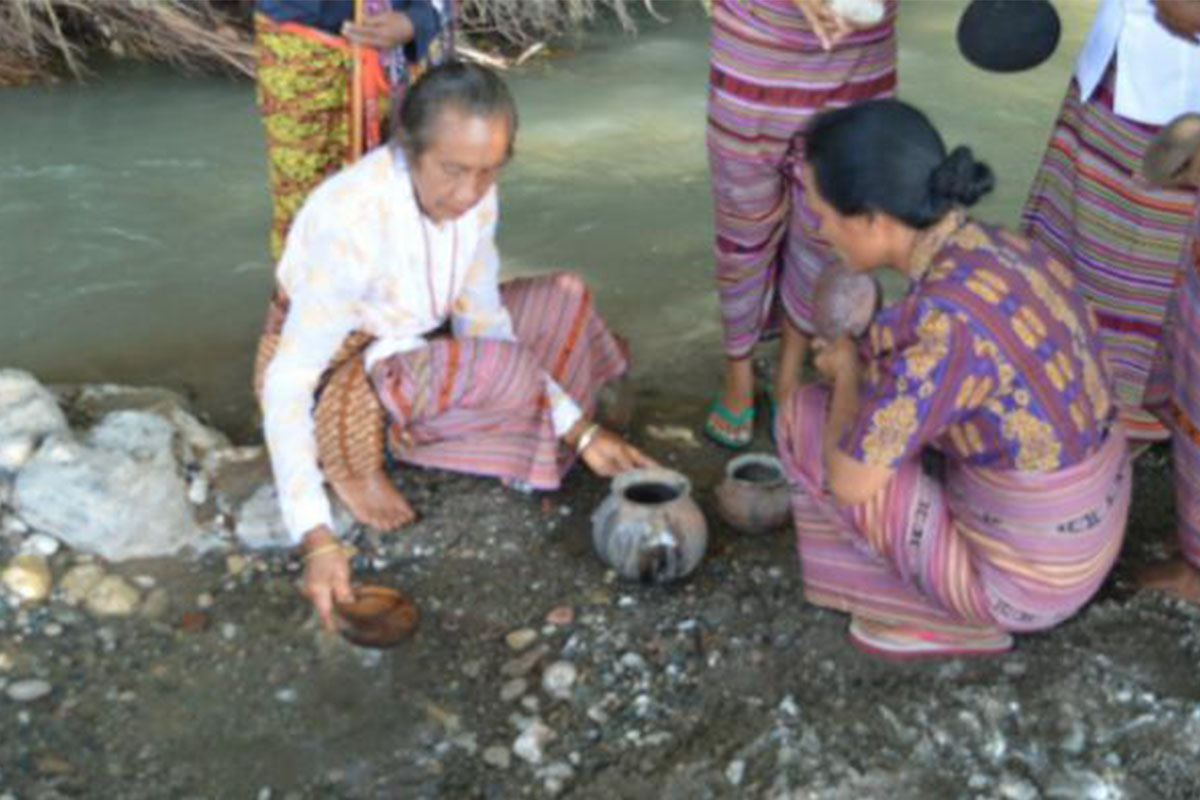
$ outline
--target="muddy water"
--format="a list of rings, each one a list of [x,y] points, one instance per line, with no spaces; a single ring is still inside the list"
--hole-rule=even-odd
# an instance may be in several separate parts
[[[251,430],[247,386],[251,352],[271,278],[265,247],[268,210],[261,136],[250,83],[177,76],[159,68],[122,65],[103,70],[87,85],[0,92],[0,363],[28,368],[51,381],[104,380],[168,385],[188,391],[219,424],[243,435]],[[695,4],[658,2],[673,21],[643,26],[640,37],[595,34],[579,53],[529,66],[511,75],[523,118],[517,158],[503,179],[502,251],[513,274],[569,265],[592,280],[603,312],[633,338],[644,377],[663,379],[683,357],[717,353],[718,325],[710,275],[710,208],[703,137],[707,23]],[[968,142],[994,166],[1001,180],[980,214],[1011,223],[1023,199],[1095,3],[1091,0],[1058,2],[1064,25],[1063,43],[1052,62],[1021,76],[990,76],[966,65],[954,50],[953,29],[963,3],[958,0],[905,0],[901,16],[901,83],[903,96],[928,109],[951,143]]]

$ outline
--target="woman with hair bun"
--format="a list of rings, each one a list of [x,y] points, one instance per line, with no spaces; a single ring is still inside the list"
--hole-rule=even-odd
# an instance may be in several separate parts
[[[876,100],[818,115],[806,133],[806,176],[823,234],[853,270],[895,269],[911,282],[907,294],[880,312],[861,350],[848,338],[819,343],[816,364],[827,386],[806,386],[780,411],[775,437],[794,487],[793,508],[806,595],[811,602],[851,614],[850,639],[864,649],[893,657],[1003,652],[1012,646],[1012,633],[1053,627],[1078,611],[1099,587],[1120,550],[1129,505],[1130,481],[1127,446],[1099,352],[1095,321],[1078,294],[1071,272],[1043,249],[1006,230],[970,219],[962,212],[993,187],[993,173],[964,146],[947,153],[941,138],[922,112],[897,100]]]

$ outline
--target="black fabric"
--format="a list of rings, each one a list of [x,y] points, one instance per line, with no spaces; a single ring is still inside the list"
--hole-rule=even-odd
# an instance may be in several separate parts
[[[985,70],[997,72],[1014,72],[1029,69],[1041,64],[1053,54],[1060,40],[1061,24],[1057,12],[1048,0],[972,0],[960,19],[957,31],[957,40],[960,51],[969,62]]]

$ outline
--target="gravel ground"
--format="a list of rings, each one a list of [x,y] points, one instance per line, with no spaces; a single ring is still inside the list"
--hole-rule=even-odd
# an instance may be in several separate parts
[[[525,495],[486,479],[406,470],[403,487],[424,517],[405,531],[359,540],[358,579],[402,587],[424,614],[416,636],[391,651],[362,650],[319,631],[295,587],[299,565],[283,553],[212,552],[202,557],[101,565],[140,589],[141,609],[127,617],[98,617],[67,601],[60,585],[49,602],[29,608],[0,607],[0,713],[0,798],[283,798],[718,798],[1180,798],[1200,798],[1199,611],[1130,587],[1131,568],[1162,555],[1172,527],[1169,450],[1158,448],[1141,460],[1127,551],[1101,594],[1080,616],[1050,633],[1021,637],[1013,654],[990,658],[891,663],[859,653],[845,641],[846,618],[804,603],[791,532],[741,536],[717,521],[711,499],[725,456],[668,420],[699,419],[702,409],[647,390],[632,438],[691,476],[710,523],[710,551],[698,571],[679,586],[653,587],[619,581],[591,552],[589,517],[607,487],[576,471],[556,495]],[[64,549],[49,558],[56,580],[84,558]],[[3,542],[5,561],[21,536],[11,532]]]

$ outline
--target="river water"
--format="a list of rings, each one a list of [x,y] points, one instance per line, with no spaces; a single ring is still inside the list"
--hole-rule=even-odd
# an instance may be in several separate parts
[[[0,365],[28,368],[47,381],[104,381],[165,385],[185,391],[219,425],[244,438],[254,429],[248,386],[253,347],[272,280],[266,249],[268,210],[262,138],[249,81],[177,75],[161,67],[123,64],[103,69],[88,84],[0,91]],[[711,352],[714,384],[719,358],[719,326],[711,276],[711,216],[704,142],[707,24],[696,3],[658,1],[670,24],[644,23],[639,36],[591,34],[582,48],[510,73],[523,120],[515,160],[502,179],[501,249],[509,274],[569,266],[592,281],[602,312],[633,340],[641,376],[668,376],[683,354],[698,359]],[[980,216],[1013,223],[1031,181],[1096,0],[1058,0],[1064,36],[1055,58],[1035,70],[1010,77],[983,73],[961,60],[952,35],[964,0],[903,0],[900,22],[902,96],[930,113],[950,144],[967,143],[998,172],[998,189],[978,209]],[[710,385],[687,388],[707,396]]]

